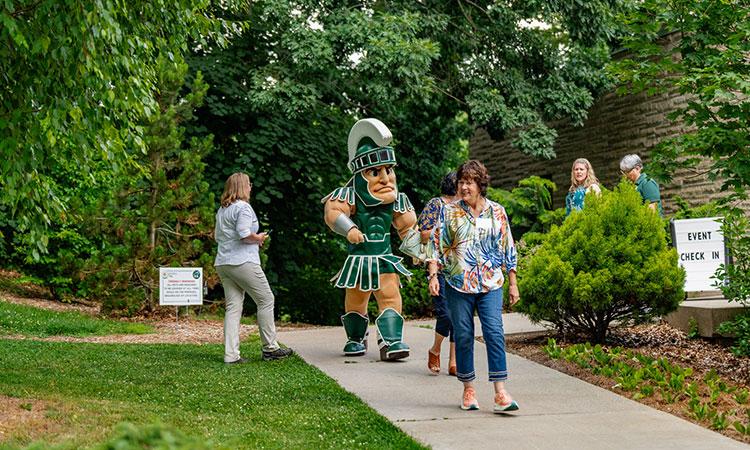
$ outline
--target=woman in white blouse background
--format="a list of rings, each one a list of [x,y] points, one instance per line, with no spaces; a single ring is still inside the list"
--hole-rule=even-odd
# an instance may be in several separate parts
[[[249,360],[240,356],[240,339],[239,332],[245,291],[249,294],[257,305],[257,321],[262,347],[262,360],[274,360],[286,357],[293,353],[291,349],[281,348],[276,340],[276,332],[274,320],[274,297],[260,263],[259,251],[268,236],[266,232],[259,233],[259,225],[257,217],[249,202],[252,185],[248,175],[243,173],[234,173],[227,180],[220,200],[221,206],[216,214],[215,237],[218,244],[218,250],[214,265],[221,279],[225,294],[226,306],[224,325],[224,335],[225,347],[224,362],[230,364],[247,362]]]

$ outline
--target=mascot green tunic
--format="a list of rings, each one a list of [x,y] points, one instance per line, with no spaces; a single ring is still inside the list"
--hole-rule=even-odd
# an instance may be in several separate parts
[[[338,288],[346,288],[345,311],[342,320],[347,337],[344,354],[350,356],[365,355],[367,348],[368,325],[367,306],[371,292],[378,302],[379,315],[375,321],[381,360],[393,360],[409,357],[409,346],[403,342],[403,318],[401,314],[402,302],[400,292],[399,274],[410,276],[409,272],[401,263],[402,259],[392,254],[390,238],[391,225],[395,228],[406,244],[413,243],[418,247],[418,234],[414,229],[416,217],[413,207],[406,195],[397,191],[395,169],[396,161],[394,149],[388,145],[393,137],[387,127],[378,119],[362,119],[351,128],[348,141],[349,159],[348,166],[354,175],[344,187],[338,188],[322,200],[325,205],[325,222],[334,231],[348,240],[348,256],[342,268],[332,280]],[[410,245],[403,245],[401,249],[408,249]]]

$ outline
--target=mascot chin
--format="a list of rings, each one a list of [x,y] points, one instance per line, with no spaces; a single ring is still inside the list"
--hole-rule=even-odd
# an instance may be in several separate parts
[[[403,241],[401,249],[409,254],[419,254],[419,236],[415,230],[416,216],[413,206],[405,194],[398,192],[395,169],[396,161],[394,149],[389,146],[392,139],[391,131],[380,120],[369,118],[354,123],[348,138],[348,166],[353,175],[346,185],[336,189],[324,198],[326,224],[336,233],[348,240],[348,256],[342,268],[332,280],[336,287],[345,288],[345,313],[341,318],[347,338],[343,351],[346,356],[360,356],[366,354],[369,320],[367,314],[367,306],[372,292],[377,300],[379,315],[375,321],[380,358],[384,360],[395,360],[408,357],[410,348],[403,340],[404,321],[401,313],[402,307],[399,274],[410,276],[410,272],[402,265],[402,258],[393,255],[390,240],[390,228],[394,227]]]

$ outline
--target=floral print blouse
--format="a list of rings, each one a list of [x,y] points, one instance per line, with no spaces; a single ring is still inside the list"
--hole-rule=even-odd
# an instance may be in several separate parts
[[[497,203],[485,198],[485,206],[478,218],[473,217],[469,207],[463,200],[444,205],[437,225],[434,229],[427,246],[427,261],[438,261],[442,267],[447,283],[456,290],[466,293],[483,293],[502,288],[504,281],[503,271],[517,270],[517,254],[508,219],[505,209]]]
[[[581,186],[572,191],[569,191],[565,198],[566,210],[566,216],[570,214],[573,210],[579,210],[583,209],[584,205],[584,201],[586,193],[586,188]]]
[[[587,188],[583,186],[578,186],[575,190],[569,191],[565,198],[566,210],[566,216],[570,215],[572,211],[582,210],[584,206],[585,197],[588,192],[592,191],[599,195],[601,191],[598,184],[592,184]]]
[[[439,220],[442,209],[446,202],[440,197],[434,197],[425,206],[419,216],[418,221],[419,230],[422,231],[431,230],[435,228]]]

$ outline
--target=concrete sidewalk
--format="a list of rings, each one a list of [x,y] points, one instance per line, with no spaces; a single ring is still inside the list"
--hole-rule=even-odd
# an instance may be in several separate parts
[[[476,385],[480,411],[462,411],[459,407],[463,386],[453,377],[447,376],[447,341],[443,346],[442,373],[438,376],[429,375],[427,368],[427,350],[432,344],[433,330],[425,327],[433,322],[408,322],[405,331],[405,341],[413,348],[409,359],[392,362],[381,362],[377,351],[374,325],[370,327],[369,350],[364,357],[343,357],[341,351],[346,338],[342,327],[279,332],[279,340],[294,349],[304,360],[320,369],[417,440],[435,449],[483,448],[600,450],[605,449],[656,449],[695,450],[746,449],[750,447],[671,415],[648,407],[577,379],[511,354],[507,355],[510,377],[507,388],[522,408],[511,415],[492,414],[493,390],[487,379],[486,347],[478,341],[475,345]],[[504,314],[506,334],[540,331],[519,314]]]

